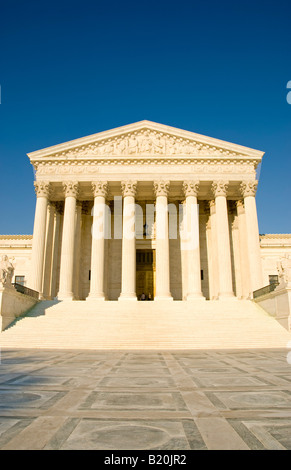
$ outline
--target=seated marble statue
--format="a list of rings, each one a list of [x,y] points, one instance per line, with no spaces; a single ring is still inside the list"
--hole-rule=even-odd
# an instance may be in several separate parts
[[[7,255],[3,255],[0,262],[0,284],[4,287],[11,286],[11,283],[14,272],[14,267],[10,261],[9,260]]]
[[[278,274],[279,284],[290,284],[291,282],[291,257],[289,254],[285,254],[285,256],[278,261],[277,264],[277,268]]]

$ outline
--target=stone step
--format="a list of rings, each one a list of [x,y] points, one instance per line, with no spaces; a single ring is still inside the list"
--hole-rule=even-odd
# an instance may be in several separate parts
[[[38,304],[24,317],[20,319],[0,334],[0,346],[5,348],[14,347],[25,347],[67,349],[211,349],[257,348],[274,347],[284,348],[291,339],[291,335],[273,318],[251,301],[205,302],[103,302],[99,303],[77,301],[69,302],[45,301]]]

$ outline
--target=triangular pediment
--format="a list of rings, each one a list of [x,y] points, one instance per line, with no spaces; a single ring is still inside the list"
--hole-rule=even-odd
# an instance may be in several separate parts
[[[259,160],[263,157],[263,152],[202,135],[149,121],[141,121],[64,143],[28,154],[29,157],[32,162],[42,160],[49,158],[58,159],[79,159],[99,157],[107,158],[158,157],[168,156],[166,158],[187,157],[226,157],[231,158],[246,157]]]

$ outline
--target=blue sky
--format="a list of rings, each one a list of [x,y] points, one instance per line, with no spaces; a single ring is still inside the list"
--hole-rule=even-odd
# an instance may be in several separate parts
[[[32,167],[26,154],[35,150],[144,119],[150,120],[254,148],[265,152],[261,169],[257,198],[260,233],[291,233],[290,175],[291,141],[291,105],[287,101],[287,84],[291,77],[291,1],[192,1],[150,0],[146,2],[75,0],[10,0],[1,2],[0,17],[0,73],[1,95],[0,118],[1,234],[32,233],[35,202]]]

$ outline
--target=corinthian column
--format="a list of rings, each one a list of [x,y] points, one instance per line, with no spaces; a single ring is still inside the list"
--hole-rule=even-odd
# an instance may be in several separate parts
[[[61,230],[61,219],[63,212],[63,206],[62,202],[58,201],[54,203],[55,207],[55,213],[54,228],[53,239],[52,256],[51,279],[51,294],[52,298],[57,297],[57,283],[58,279],[57,279],[59,256],[59,250]]]
[[[215,181],[212,185],[212,189],[215,197],[216,213],[216,225],[217,247],[218,266],[219,278],[219,299],[234,297],[233,290],[232,281],[231,258],[229,228],[228,218],[227,201],[226,199],[228,186],[228,182],[224,181]]]
[[[184,239],[181,247],[187,251],[188,265],[188,287],[187,300],[198,299],[196,298],[205,299],[202,295],[201,286],[200,250],[199,235],[199,209],[197,201],[197,197],[199,188],[199,181],[185,181],[183,184],[183,190],[186,198],[185,219],[183,226],[183,231]]]
[[[76,300],[80,300],[80,271],[81,255],[82,257],[81,250],[81,242],[82,220],[82,201],[76,201],[76,205],[75,228],[75,245],[74,268],[74,295]]]
[[[250,271],[249,264],[248,245],[247,236],[246,221],[244,204],[244,200],[237,200],[236,202],[238,222],[239,240],[240,265],[241,273],[241,284],[242,298],[249,298],[251,290],[250,285]]]
[[[244,200],[247,238],[248,254],[250,270],[251,290],[253,291],[262,287],[263,283],[262,264],[260,250],[259,232],[255,197],[257,186],[257,181],[241,182],[241,190]]]
[[[72,300],[74,296],[73,288],[74,272],[73,274],[74,260],[75,236],[75,223],[76,201],[78,193],[78,182],[65,182],[63,186],[65,194],[65,204],[63,226],[62,244],[61,253],[60,280],[58,299],[63,300],[68,299]]]
[[[29,287],[39,293],[39,298],[43,299],[43,282],[44,260],[46,233],[47,210],[49,194],[50,194],[50,186],[48,182],[37,181],[34,183],[37,199],[36,203],[33,238],[30,280]]]
[[[55,209],[54,204],[48,204],[47,220],[46,241],[45,253],[44,262],[44,268],[43,291],[43,295],[45,299],[51,299],[51,272],[53,252],[52,247],[53,249],[53,237],[54,223]]]
[[[155,300],[173,300],[170,291],[170,281],[169,236],[168,207],[168,195],[170,183],[167,181],[154,182],[154,187],[156,198],[156,293]]]
[[[121,183],[123,198],[123,222],[122,255],[122,288],[119,300],[137,300],[136,293],[136,247],[135,224],[135,198],[137,186],[137,181],[125,181]]]
[[[93,216],[92,239],[91,262],[91,271],[90,292],[87,300],[92,299],[105,300],[104,287],[104,263],[105,233],[106,197],[108,188],[107,182],[93,182],[92,187],[94,198]]]

